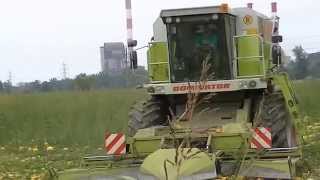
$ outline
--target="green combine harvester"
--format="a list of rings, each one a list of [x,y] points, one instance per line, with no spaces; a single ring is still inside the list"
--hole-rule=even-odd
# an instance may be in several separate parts
[[[128,132],[125,138],[125,144],[115,145],[117,141],[124,138],[114,134],[109,136],[109,155],[85,157],[82,169],[66,171],[59,175],[58,179],[89,179],[96,180],[104,179],[179,180],[234,179],[293,179],[300,176],[300,163],[302,154],[298,132],[298,124],[301,118],[297,106],[297,101],[290,81],[285,73],[281,72],[281,66],[284,56],[280,46],[283,37],[279,35],[279,19],[276,15],[276,7],[273,3],[273,14],[271,18],[253,10],[252,6],[230,9],[226,3],[219,6],[162,10],[160,16],[154,23],[154,34],[148,49],[148,66],[150,81],[145,87],[151,97],[147,100],[135,104],[129,113]],[[134,69],[137,65],[136,51],[131,51],[131,62]],[[136,42],[128,42],[129,47],[135,46]]]

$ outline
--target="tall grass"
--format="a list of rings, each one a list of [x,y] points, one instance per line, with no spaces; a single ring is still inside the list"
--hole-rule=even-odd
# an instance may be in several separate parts
[[[123,90],[94,91],[84,92],[63,92],[13,95],[0,95],[0,145],[9,143],[22,144],[28,144],[47,141],[52,144],[67,145],[71,145],[76,144],[93,146],[102,144],[105,131],[120,132],[126,132],[128,112],[131,105],[134,101],[145,98],[146,94],[143,90]],[[300,103],[300,107],[305,114],[312,117],[320,117],[320,81],[310,80],[294,83]]]
[[[35,143],[41,141],[47,141],[53,144],[68,145],[74,144],[87,145],[95,145],[102,144],[105,131],[120,131],[125,132],[128,114],[130,106],[135,100],[142,99],[145,95],[144,91],[132,90],[112,90],[108,91],[72,92],[40,93],[41,94],[18,95],[0,95],[0,144],[14,143],[21,144]]]
[[[303,81],[296,81],[294,84],[300,104],[299,106],[302,112],[307,115],[311,117],[318,118],[320,118],[320,80],[305,80]]]

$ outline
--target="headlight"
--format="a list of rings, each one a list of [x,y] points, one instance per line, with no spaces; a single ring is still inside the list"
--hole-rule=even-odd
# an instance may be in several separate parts
[[[167,17],[166,19],[166,23],[172,23],[172,18],[171,17]]]
[[[148,87],[147,90],[148,93],[155,93],[155,91],[154,87]]]
[[[155,89],[155,93],[164,93],[165,91],[165,87],[161,86],[158,86],[153,89]]]
[[[253,80],[249,82],[249,87],[251,88],[255,88],[257,86],[257,82],[254,80]]]
[[[218,20],[219,18],[220,17],[216,14],[213,14],[212,17],[213,20]]]
[[[246,81],[241,81],[239,84],[239,88],[242,89],[248,89],[248,82]]]
[[[254,80],[250,80],[252,81],[241,81],[239,84],[239,88],[242,89],[252,89],[257,87],[257,82]]]

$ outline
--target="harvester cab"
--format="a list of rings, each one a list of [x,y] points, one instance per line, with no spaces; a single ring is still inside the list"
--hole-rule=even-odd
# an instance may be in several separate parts
[[[218,80],[231,79],[231,61],[229,61],[232,47],[228,47],[227,41],[233,40],[231,32],[225,29],[225,21],[231,20],[233,16],[226,14],[200,14],[192,16],[178,16],[179,11],[162,11],[161,16],[161,20],[164,21],[167,28],[167,37],[169,56],[168,58],[170,62],[170,77],[167,75],[166,80],[173,82],[192,82],[199,81],[202,70],[202,62],[207,59],[212,66],[209,73],[214,72],[215,74],[214,79],[209,80]],[[229,28],[235,28],[235,22],[233,22]],[[157,76],[157,72],[153,75]],[[166,79],[158,79],[162,81]],[[156,42],[152,44],[157,44]]]
[[[208,73],[215,73],[208,81],[227,80],[232,80],[246,78],[265,77],[273,64],[279,60],[269,61],[273,57],[277,57],[275,51],[271,52],[273,48],[276,44],[272,43],[272,39],[276,40],[282,36],[276,35],[278,24],[275,20],[261,14],[249,8],[241,8],[231,9],[225,4],[221,6],[186,9],[163,10],[154,24],[154,41],[149,43],[148,62],[149,75],[151,84],[166,83],[175,83],[196,82],[200,79],[202,68],[202,63],[206,58],[211,67]],[[156,86],[154,94],[158,94],[157,90],[162,89]],[[168,94],[167,89],[163,90]],[[152,92],[152,88],[148,89]]]

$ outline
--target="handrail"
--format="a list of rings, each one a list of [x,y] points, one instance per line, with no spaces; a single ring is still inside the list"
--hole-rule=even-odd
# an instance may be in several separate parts
[[[148,69],[150,65],[151,68],[154,65],[163,65],[168,64],[168,80],[164,81],[153,81],[151,76],[151,78],[150,81],[151,79],[151,83],[165,83],[170,82],[170,73],[171,69],[170,71],[169,61],[169,57],[166,58],[168,58],[168,61],[164,62],[149,62],[153,60],[152,59],[151,56],[147,56],[150,58],[147,59]],[[153,41],[148,43],[148,48],[150,49],[153,44],[162,43],[166,43],[168,42],[158,41]],[[169,52],[168,55],[169,56]],[[150,54],[150,51],[149,52]]]
[[[233,63],[234,73],[234,77],[241,78],[247,78],[258,77],[262,77],[266,75],[266,71],[264,55],[263,39],[260,35],[254,34],[250,35],[233,36],[233,46],[234,58]],[[246,37],[250,37],[257,38],[259,41],[259,56],[255,56],[241,57],[237,56],[238,54],[238,50],[237,43],[238,39],[243,38],[248,38]],[[261,74],[246,76],[239,76],[238,68],[239,68],[238,64],[239,60],[246,61],[256,61],[262,63],[263,74],[261,76]],[[258,58],[259,58],[259,60],[255,60]]]

